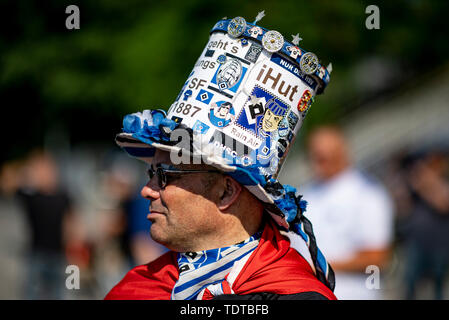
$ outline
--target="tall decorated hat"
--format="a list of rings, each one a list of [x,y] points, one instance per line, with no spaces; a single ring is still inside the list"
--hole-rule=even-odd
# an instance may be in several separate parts
[[[298,34],[292,37],[292,42],[287,41],[280,32],[263,28],[255,24],[265,15],[261,11],[252,24],[241,17],[220,20],[211,30],[209,40],[188,77],[167,113],[162,110],[147,110],[125,116],[123,123],[123,132],[117,135],[116,143],[131,155],[150,163],[156,149],[170,151],[172,163],[191,163],[193,156],[219,169],[233,177],[247,188],[265,204],[265,208],[279,225],[288,229],[300,209],[301,204],[295,196],[295,188],[278,183],[277,177],[290,148],[316,95],[322,93],[330,80],[330,69],[321,65],[316,55],[299,47],[300,38]]]
[[[211,29],[209,40],[194,67],[168,111],[160,110],[146,110],[125,116],[123,122],[123,132],[116,136],[116,143],[132,156],[150,163],[157,149],[168,151],[173,164],[205,163],[215,167],[237,180],[264,203],[265,210],[270,214],[284,234],[290,238],[292,246],[309,262],[318,279],[333,290],[335,285],[334,273],[316,244],[311,224],[303,214],[307,204],[292,186],[282,184],[276,179],[289,150],[316,95],[323,92],[330,80],[331,64],[327,68],[321,65],[316,55],[299,47],[300,38],[297,33],[289,43],[278,31],[266,29],[255,24],[264,16],[263,10],[251,24],[241,17],[230,19],[223,18]]]

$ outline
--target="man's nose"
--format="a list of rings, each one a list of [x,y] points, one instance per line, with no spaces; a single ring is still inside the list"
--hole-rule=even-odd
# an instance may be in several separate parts
[[[153,200],[158,199],[160,196],[160,189],[156,181],[157,179],[155,176],[154,178],[149,180],[147,184],[144,186],[143,187],[141,191],[141,196],[146,199]]]

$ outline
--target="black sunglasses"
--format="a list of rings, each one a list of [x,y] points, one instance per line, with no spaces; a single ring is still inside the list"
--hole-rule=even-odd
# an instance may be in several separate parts
[[[147,171],[148,176],[150,180],[155,176],[157,176],[158,181],[158,185],[160,189],[164,189],[168,183],[167,175],[181,175],[191,173],[221,173],[220,171],[216,170],[185,170],[169,167],[165,167],[159,166],[155,169],[151,166]]]

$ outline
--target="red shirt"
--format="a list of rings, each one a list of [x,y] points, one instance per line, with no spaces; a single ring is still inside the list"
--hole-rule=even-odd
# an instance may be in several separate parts
[[[258,246],[249,258],[232,285],[232,289],[235,294],[242,295],[254,293],[267,292],[279,294],[292,294],[304,292],[316,292],[334,301],[336,298],[332,291],[315,277],[313,270],[308,263],[295,249],[290,247],[289,239],[282,236],[272,220],[266,225]],[[169,300],[174,286],[179,276],[176,252],[170,251],[148,264],[135,267],[106,295],[105,299],[132,300],[144,299],[155,300]],[[229,285],[225,279],[222,285],[226,293],[230,293]],[[202,299],[210,299],[213,297],[207,289]]]

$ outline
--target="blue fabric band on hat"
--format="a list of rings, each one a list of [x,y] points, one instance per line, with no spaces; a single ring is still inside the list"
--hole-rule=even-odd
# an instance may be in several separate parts
[[[256,167],[250,166],[245,168],[238,165],[234,167],[237,169],[233,172],[228,172],[226,173],[240,183],[246,186],[254,186],[259,184],[263,186],[266,184],[264,177],[259,173],[258,167]]]

